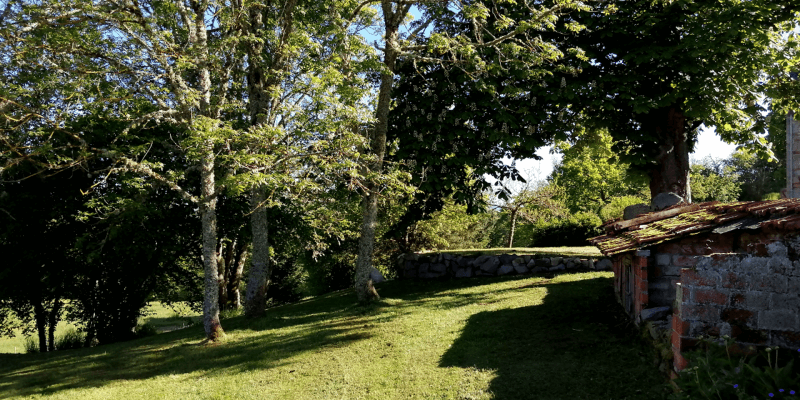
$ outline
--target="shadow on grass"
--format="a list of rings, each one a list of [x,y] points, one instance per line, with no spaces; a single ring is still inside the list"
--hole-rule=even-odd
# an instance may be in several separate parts
[[[656,391],[637,393],[641,388],[655,387],[662,383],[654,368],[643,368],[650,360],[634,342],[611,292],[610,279],[593,279],[554,284],[545,279],[516,278],[470,279],[442,282],[387,282],[378,288],[385,300],[366,306],[359,306],[352,291],[341,291],[298,303],[269,310],[266,317],[250,321],[241,317],[222,320],[227,333],[242,335],[235,340],[202,346],[203,331],[200,326],[161,334],[141,340],[92,348],[34,355],[0,355],[0,397],[50,394],[74,388],[100,387],[124,380],[142,380],[164,375],[199,373],[203,376],[216,376],[253,370],[289,367],[293,356],[308,352],[318,352],[330,347],[342,347],[370,338],[380,324],[408,313],[420,313],[420,308],[434,310],[490,303],[506,293],[534,286],[548,288],[544,304],[530,307],[481,312],[470,317],[461,335],[442,357],[440,367],[472,367],[494,369],[497,375],[490,388],[497,399],[539,398],[646,399],[658,398]],[[481,286],[512,281],[502,289],[487,290]]]
[[[664,380],[652,364],[651,353],[640,341],[613,296],[610,277],[571,282],[547,283],[543,285],[548,291],[543,304],[513,309],[480,312],[470,317],[460,336],[441,358],[440,366],[485,369],[495,370],[496,376],[489,388],[495,399],[657,399],[665,397]]]

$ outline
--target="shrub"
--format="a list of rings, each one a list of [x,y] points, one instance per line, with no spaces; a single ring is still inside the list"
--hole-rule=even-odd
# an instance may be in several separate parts
[[[151,336],[156,335],[158,332],[157,328],[154,325],[147,323],[137,325],[134,332],[136,337],[139,338]]]
[[[585,246],[589,245],[587,239],[601,234],[599,227],[601,224],[601,220],[596,214],[589,212],[580,212],[573,215],[563,218],[544,220],[539,220],[532,224],[532,241],[530,246],[535,247],[578,246]]]
[[[673,399],[766,399],[797,398],[800,394],[800,350],[795,351],[783,349],[777,347],[767,348],[752,355],[736,356],[732,354],[733,340],[725,336],[724,345],[701,339],[702,350],[686,354],[690,364],[675,381],[681,391],[673,395]]]
[[[27,336],[24,341],[24,345],[25,353],[30,354],[39,352],[39,345],[38,341],[31,336]]]
[[[85,334],[79,331],[75,327],[71,327],[57,338],[55,342],[55,349],[60,350],[74,349],[83,347],[85,340]]]

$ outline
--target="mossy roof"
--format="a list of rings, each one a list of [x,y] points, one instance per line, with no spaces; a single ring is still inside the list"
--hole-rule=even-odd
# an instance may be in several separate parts
[[[606,234],[588,240],[593,244],[606,256],[642,248],[699,233],[713,231],[717,233],[724,233],[737,229],[755,229],[769,226],[780,229],[800,229],[800,199],[783,199],[756,202],[738,202],[730,203],[710,202],[686,205],[682,203],[660,211],[647,213],[625,221],[616,220],[607,222],[604,226]]]

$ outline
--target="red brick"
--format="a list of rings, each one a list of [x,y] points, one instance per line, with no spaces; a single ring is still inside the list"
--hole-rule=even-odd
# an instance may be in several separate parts
[[[703,288],[695,288],[693,291],[694,296],[693,297],[694,302],[700,304],[711,304],[724,305],[727,303],[728,295],[711,288],[707,289]]]
[[[731,295],[731,298],[730,305],[734,307],[740,307],[745,305],[746,303],[746,298],[745,294],[741,293],[736,293]]]
[[[681,271],[681,282],[683,285],[700,286],[717,286],[716,280],[706,276],[700,276],[696,270],[690,269],[685,269]],[[684,294],[688,294],[685,291]]]
[[[673,313],[673,331],[680,336],[684,336],[688,335],[689,329],[689,324],[681,319],[679,315]]]
[[[675,243],[670,243],[666,244],[663,244],[658,247],[657,250],[658,253],[680,253],[682,249],[681,250],[681,246]]]
[[[642,267],[646,268],[647,266],[647,257],[636,257],[635,256],[633,264],[635,268],[636,267],[642,268]]]
[[[674,351],[673,354],[673,365],[676,371],[680,372],[681,371],[688,367],[688,362],[682,355],[679,351]]]

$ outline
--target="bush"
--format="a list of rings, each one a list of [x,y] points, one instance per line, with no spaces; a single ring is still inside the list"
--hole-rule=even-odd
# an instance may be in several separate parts
[[[702,350],[687,354],[689,365],[674,382],[682,391],[673,395],[673,399],[768,399],[797,398],[800,394],[800,350],[794,351],[776,347],[768,348],[750,356],[736,356],[732,354],[733,340],[725,336],[724,345],[701,339]]]
[[[158,334],[158,330],[155,326],[148,323],[144,323],[146,324],[141,324],[137,325],[134,332],[136,337],[139,338],[151,336]]]
[[[781,194],[778,192],[771,192],[763,195],[761,199],[762,201],[765,200],[778,200],[781,198]]]
[[[596,214],[589,212],[580,212],[565,218],[543,220],[539,220],[532,224],[532,238],[531,247],[583,246],[589,245],[587,239],[602,234],[599,228],[601,224],[601,220]]]
[[[648,201],[640,197],[634,196],[624,196],[622,197],[616,197],[612,199],[610,203],[604,206],[600,210],[600,217],[603,222],[623,217],[624,211],[625,208],[631,205],[644,203],[648,203]]]
[[[25,353],[30,354],[39,352],[39,344],[37,340],[33,337],[31,336],[27,336],[24,341],[24,345]]]
[[[55,342],[55,348],[58,350],[62,350],[82,348],[84,344],[85,340],[85,334],[79,331],[75,327],[71,327],[57,338]]]

